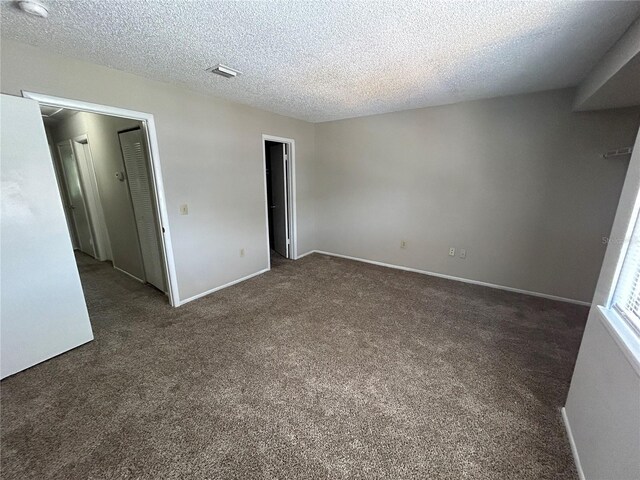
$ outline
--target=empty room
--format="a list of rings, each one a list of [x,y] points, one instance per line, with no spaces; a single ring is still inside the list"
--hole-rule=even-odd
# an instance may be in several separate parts
[[[1,0],[0,62],[0,476],[4,479],[418,479],[638,480],[640,469],[640,2],[229,1]]]

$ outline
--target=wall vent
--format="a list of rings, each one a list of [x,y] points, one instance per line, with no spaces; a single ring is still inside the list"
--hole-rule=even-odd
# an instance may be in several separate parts
[[[242,73],[230,67],[225,66],[221,64],[215,66],[207,69],[206,71],[212,73],[222,76],[226,78],[232,78],[237,76]]]

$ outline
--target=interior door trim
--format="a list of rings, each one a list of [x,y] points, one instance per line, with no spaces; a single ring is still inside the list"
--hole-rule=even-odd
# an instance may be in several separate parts
[[[297,235],[297,221],[295,167],[295,140],[291,138],[282,137],[262,133],[262,149],[263,155],[262,162],[264,189],[265,221],[265,245],[268,269],[271,269],[269,235],[269,216],[269,209],[267,193],[267,182],[264,170],[266,163],[266,151],[265,142],[270,141],[288,144],[288,168],[286,181],[287,187],[288,208],[287,209],[289,230],[290,248],[290,258],[294,260],[298,260]]]
[[[180,298],[169,223],[169,219],[166,198],[163,181],[155,122],[153,114],[103,105],[77,100],[63,98],[22,90],[22,96],[37,101],[42,105],[46,105],[126,118],[141,121],[148,140],[147,145],[150,161],[151,177],[156,198],[156,207],[162,230],[161,245],[168,288],[168,295],[170,304],[175,307],[179,306],[184,303]]]

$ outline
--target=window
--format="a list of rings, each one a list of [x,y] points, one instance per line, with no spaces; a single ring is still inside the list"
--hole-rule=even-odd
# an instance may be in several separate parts
[[[636,219],[631,238],[629,242],[613,297],[612,306],[630,325],[640,335],[640,221]]]

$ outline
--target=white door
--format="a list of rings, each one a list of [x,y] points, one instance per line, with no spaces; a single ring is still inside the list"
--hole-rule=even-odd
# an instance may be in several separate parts
[[[91,327],[55,176],[53,164],[38,103],[21,97],[0,95],[0,169],[1,191],[0,234],[2,247],[0,253],[0,377],[5,377],[69,350],[93,339]]]
[[[74,222],[72,216],[72,211],[68,197],[68,195],[64,180],[64,176],[53,147],[49,144],[50,150],[50,154],[52,158],[56,159],[54,162],[54,169],[59,190],[64,209],[64,211],[72,244],[74,250],[79,249],[79,245],[76,234]]]
[[[79,248],[83,252],[96,258],[95,246],[88,209],[86,201],[86,196],[82,185],[77,160],[73,149],[71,139],[57,144],[60,159],[70,204],[71,216],[74,225]]]
[[[274,250],[285,258],[289,258],[289,239],[287,193],[287,161],[286,148],[285,144],[279,144],[270,147],[271,166],[270,171],[272,195],[272,205],[270,205],[273,223]]]
[[[136,223],[145,274],[145,280],[163,292],[167,292],[160,246],[160,234],[155,213],[155,206],[145,146],[141,129],[136,129],[130,131],[119,133],[120,142],[122,150]]]
[[[109,236],[101,200],[100,198],[97,179],[89,146],[88,136],[84,135],[73,140],[73,148],[79,169],[80,178],[89,217],[91,221],[91,232],[93,235],[95,254],[95,258],[100,261],[113,260]]]

